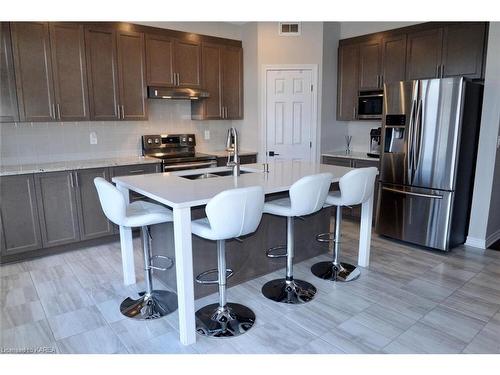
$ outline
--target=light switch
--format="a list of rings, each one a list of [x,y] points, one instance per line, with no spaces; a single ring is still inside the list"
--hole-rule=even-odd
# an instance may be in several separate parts
[[[209,130],[205,130],[204,133],[204,138],[205,140],[209,140],[210,138],[210,132]]]
[[[94,145],[97,144],[97,134],[95,132],[91,132],[90,135],[90,144]]]

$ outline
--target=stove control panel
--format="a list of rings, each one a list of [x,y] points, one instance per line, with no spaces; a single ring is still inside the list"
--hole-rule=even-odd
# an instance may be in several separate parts
[[[189,147],[193,147],[196,145],[195,136],[194,134],[175,134],[171,135],[142,135],[142,146],[144,151],[155,149],[176,148]]]

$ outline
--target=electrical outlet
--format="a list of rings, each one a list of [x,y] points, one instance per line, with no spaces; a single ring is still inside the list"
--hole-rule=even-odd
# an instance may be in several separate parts
[[[90,144],[93,145],[97,144],[98,143],[97,140],[97,136],[96,132],[90,132]]]
[[[204,138],[205,140],[209,140],[210,138],[210,132],[209,130],[205,130],[204,133]]]

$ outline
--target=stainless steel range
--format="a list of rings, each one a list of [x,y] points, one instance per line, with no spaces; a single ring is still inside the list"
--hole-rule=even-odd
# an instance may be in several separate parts
[[[217,166],[217,161],[216,156],[205,154],[195,152],[195,148],[196,142],[194,134],[174,134],[170,135],[142,135],[142,145],[143,155],[160,159],[162,160],[163,171],[168,172],[192,169],[208,168]]]

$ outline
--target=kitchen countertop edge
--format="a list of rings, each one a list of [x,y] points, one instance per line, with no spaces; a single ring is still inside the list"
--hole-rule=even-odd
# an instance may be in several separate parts
[[[320,155],[322,156],[331,157],[336,157],[349,159],[364,160],[377,162],[381,159],[372,157],[367,156],[367,152],[353,151],[350,152],[352,153],[346,154],[345,150],[340,150],[338,151],[332,151],[324,152]]]

